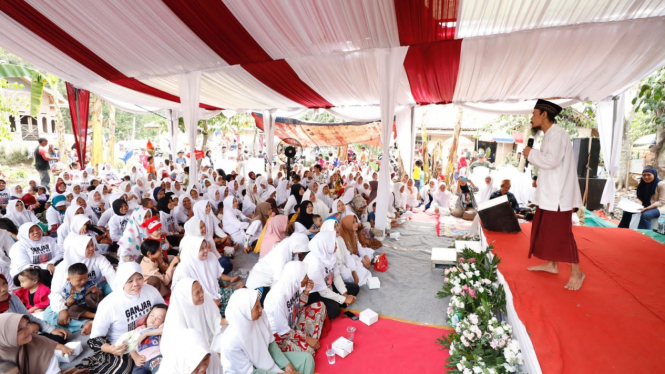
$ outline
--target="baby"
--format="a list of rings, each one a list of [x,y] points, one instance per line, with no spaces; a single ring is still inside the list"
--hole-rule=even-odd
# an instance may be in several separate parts
[[[309,239],[312,239],[320,230],[321,225],[322,227],[322,217],[319,215],[313,215],[312,220],[313,218],[313,224],[309,230],[310,234],[308,234]]]
[[[168,306],[164,304],[156,304],[151,310],[147,317],[146,325],[137,327],[135,331],[140,334],[138,338],[138,345],[136,350],[129,352],[135,364],[133,373],[150,374],[158,373],[162,358],[159,346]]]

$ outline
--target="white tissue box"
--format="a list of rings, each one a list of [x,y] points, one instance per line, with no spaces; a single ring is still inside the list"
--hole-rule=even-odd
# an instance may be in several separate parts
[[[368,285],[369,289],[379,289],[380,287],[380,281],[378,277],[370,277],[370,279],[368,281]]]
[[[370,326],[378,321],[378,314],[372,310],[370,309],[366,309],[360,313],[359,319],[364,323],[369,326]]]
[[[345,357],[352,352],[353,352],[353,342],[343,337],[341,337],[336,340],[332,343],[332,348],[337,355],[343,358]]]
[[[457,253],[461,253],[465,247],[467,247],[477,253],[483,252],[482,251],[482,246],[480,241],[455,241],[455,246]]]
[[[400,237],[400,233],[398,232],[391,232],[390,234],[390,238],[394,239],[398,239]]]
[[[80,341],[73,341],[65,344],[65,346],[69,348],[74,350],[73,354],[69,355],[63,356],[62,351],[58,350],[55,351],[55,355],[59,362],[67,363],[71,363],[76,357],[82,353],[82,346]]]
[[[450,265],[455,264],[457,260],[457,252],[456,248],[432,248],[431,261],[431,271],[437,264]]]

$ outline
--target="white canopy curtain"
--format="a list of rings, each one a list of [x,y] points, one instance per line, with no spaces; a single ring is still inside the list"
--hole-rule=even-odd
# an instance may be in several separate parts
[[[405,171],[410,176],[412,176],[414,155],[414,143],[412,140],[415,130],[414,114],[415,106],[406,106],[397,109],[395,117],[396,127],[396,142],[399,153],[400,153]]]
[[[175,161],[176,156],[179,149],[178,146],[179,118],[178,112],[173,110],[169,110],[169,115],[167,119],[168,128],[171,144],[170,143],[171,149],[172,161]]]
[[[271,160],[273,159],[274,151],[274,144],[275,130],[276,116],[275,114],[276,110],[267,110],[263,111],[264,132],[266,136],[266,154],[269,161],[268,169],[267,171],[268,177],[272,177],[272,164]],[[288,178],[288,176],[285,177]]]
[[[375,200],[378,202],[389,202],[388,198],[390,191],[390,178],[389,171],[390,167],[389,156],[389,148],[392,138],[392,127],[395,110],[395,102],[400,70],[403,70],[403,64],[407,50],[406,46],[387,49],[377,49],[375,53],[379,76],[379,84],[381,108],[381,135],[383,151],[379,175],[379,179],[377,196]],[[388,204],[376,204],[376,218],[375,227],[380,230],[384,230],[388,227],[387,220]]]
[[[608,171],[609,177],[605,185],[601,199],[601,204],[609,204],[609,211],[613,211],[615,200],[615,177],[618,171],[620,160],[625,111],[625,94],[622,94],[614,99],[610,97],[605,99],[598,103],[596,115],[601,146],[601,149],[605,163],[605,167]]]
[[[189,174],[190,186],[198,180],[198,172],[197,163],[195,155],[196,145],[196,141],[199,116],[199,97],[201,78],[201,71],[197,71],[179,75],[178,79],[179,85],[179,95],[181,99],[182,115],[184,121],[186,133],[188,136],[190,155]]]

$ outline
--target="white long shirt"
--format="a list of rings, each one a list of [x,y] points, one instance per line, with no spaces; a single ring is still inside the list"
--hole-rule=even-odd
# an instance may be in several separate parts
[[[582,200],[576,172],[576,162],[574,158],[572,143],[567,132],[558,126],[554,125],[545,132],[540,150],[532,149],[529,154],[528,161],[539,168],[538,179],[533,201],[541,209],[551,211],[568,211],[582,206]]]

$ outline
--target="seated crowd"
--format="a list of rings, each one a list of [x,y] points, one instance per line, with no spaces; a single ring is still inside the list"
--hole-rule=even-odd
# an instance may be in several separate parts
[[[65,344],[76,331],[89,337],[87,344],[94,352],[66,373],[231,373],[314,372],[314,357],[331,322],[358,297],[360,287],[367,283],[380,241],[374,238],[374,228],[378,173],[367,165],[319,162],[309,168],[297,164],[289,177],[280,171],[275,178],[250,171],[244,176],[203,165],[197,181],[190,180],[188,167],[167,161],[157,169],[151,157],[147,164],[132,165],[124,176],[108,164],[96,169],[66,171],[56,177],[53,192],[31,180],[28,186],[10,186],[0,179],[0,243],[10,243],[0,255],[0,373],[61,373],[56,354],[73,354]],[[409,182],[394,182],[389,195],[388,217],[392,223],[419,206],[430,211],[450,211],[450,195],[443,182],[432,181],[420,192]],[[231,276],[235,256],[248,254],[258,259],[244,284],[238,276]]]

